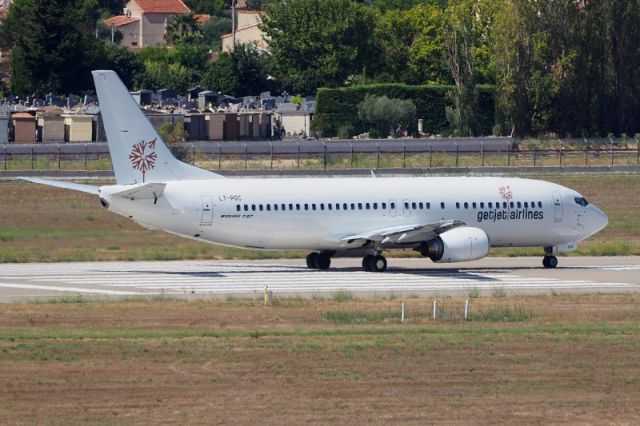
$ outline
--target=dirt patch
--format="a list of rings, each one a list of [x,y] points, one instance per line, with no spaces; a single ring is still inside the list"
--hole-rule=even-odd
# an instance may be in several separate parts
[[[405,324],[399,323],[400,300],[377,300],[323,301],[281,300],[269,308],[252,301],[183,301],[0,305],[0,416],[7,424],[42,423],[286,423],[319,422],[357,423],[557,423],[638,423],[640,419],[640,325],[639,295],[552,295],[531,297],[481,298],[471,300],[471,312],[519,306],[531,315],[524,321],[490,321],[434,320],[430,318],[431,299],[407,299],[409,318]],[[346,312],[367,322],[337,323],[327,319],[326,312]],[[440,300],[447,311],[458,312],[464,301],[452,298]],[[398,318],[375,314],[398,310]]]

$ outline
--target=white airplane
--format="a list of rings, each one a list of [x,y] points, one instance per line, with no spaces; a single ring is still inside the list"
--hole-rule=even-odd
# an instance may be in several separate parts
[[[435,262],[460,262],[480,259],[486,256],[490,247],[544,247],[544,267],[555,268],[558,262],[554,254],[575,249],[577,243],[607,226],[608,216],[572,189],[544,181],[499,177],[308,178],[284,179],[230,179],[176,160],[114,71],[92,71],[106,132],[117,184],[102,187],[34,178],[23,178],[29,181],[98,195],[103,206],[150,229],[159,229],[180,236],[204,242],[245,248],[274,250],[305,249],[314,250],[305,261],[311,269],[328,269],[333,255],[363,256],[362,266],[366,271],[383,272],[388,264],[382,252],[391,249],[413,249]]]

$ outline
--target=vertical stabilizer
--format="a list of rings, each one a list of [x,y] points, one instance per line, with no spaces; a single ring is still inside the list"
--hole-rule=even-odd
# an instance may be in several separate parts
[[[222,176],[184,163],[176,159],[155,130],[118,76],[114,71],[100,70],[92,72],[108,142],[113,167],[118,184],[131,184],[151,182],[165,182],[181,180],[196,180],[222,178]]]

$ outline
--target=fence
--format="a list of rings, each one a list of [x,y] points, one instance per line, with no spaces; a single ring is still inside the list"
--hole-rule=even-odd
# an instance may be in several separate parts
[[[412,168],[436,169],[440,168],[507,167],[640,166],[640,142],[636,139],[611,140],[590,140],[554,143],[552,147],[547,144],[533,144],[523,147],[527,143],[511,144],[507,146],[493,145],[487,148],[484,143],[460,144],[403,143],[398,141],[386,142],[358,143],[346,142],[338,143],[317,141],[303,144],[296,142],[274,144],[232,143],[182,144],[175,152],[182,160],[210,170],[269,170],[313,169],[324,170],[357,169]],[[26,171],[35,170],[43,171],[66,170],[91,171],[108,171],[112,169],[107,145],[86,144],[82,145],[48,145],[25,147],[6,145],[0,147],[0,170]]]

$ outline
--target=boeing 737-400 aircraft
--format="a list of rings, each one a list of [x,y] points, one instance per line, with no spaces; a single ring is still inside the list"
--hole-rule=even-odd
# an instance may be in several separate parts
[[[556,253],[575,249],[577,243],[604,228],[608,222],[607,216],[578,193],[568,188],[544,181],[501,177],[443,177],[247,179],[231,179],[178,161],[163,142],[114,71],[94,71],[93,76],[106,132],[117,184],[102,187],[34,178],[23,178],[32,182],[96,194],[105,208],[133,220],[142,226],[205,242],[254,249],[308,249],[307,266],[313,269],[328,269],[333,255],[363,256],[362,266],[366,271],[381,272],[388,266],[382,252],[392,249],[413,249],[435,262],[461,262],[486,257],[490,247],[513,247],[536,246],[544,248],[543,266],[550,268],[557,267]]]

